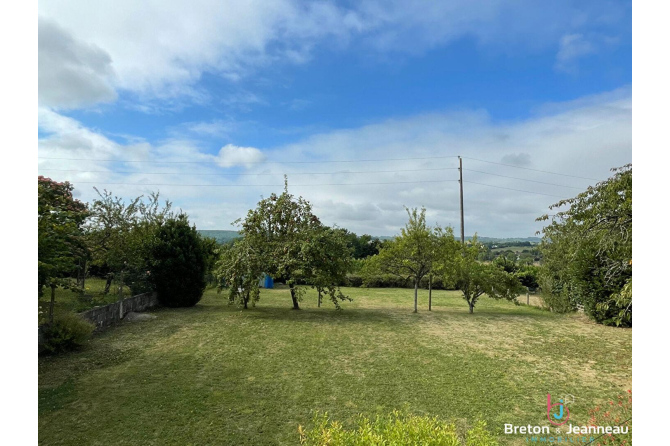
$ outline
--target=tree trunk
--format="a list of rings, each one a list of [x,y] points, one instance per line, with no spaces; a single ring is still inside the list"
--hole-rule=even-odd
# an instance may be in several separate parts
[[[244,310],[245,309],[248,309],[248,303],[249,297],[248,293],[243,296],[244,307],[243,305]]]
[[[114,275],[112,274],[114,273],[108,273],[107,275],[107,279],[104,290],[104,294],[106,295],[109,293]]]
[[[321,305],[322,298],[321,291],[320,289],[318,292],[318,307],[322,306]]]
[[[293,284],[289,285],[293,304],[293,308],[294,310],[298,310],[300,309]]]
[[[472,314],[473,314],[474,310],[474,301],[470,302],[469,303],[469,313]]]
[[[432,311],[432,275],[430,275],[429,278],[429,311]]]
[[[415,279],[414,288],[414,313],[417,313],[418,311],[418,281],[419,280]]]
[[[49,323],[53,325],[53,314],[55,298],[55,292],[56,286],[52,284],[51,287],[51,295],[49,311]]]

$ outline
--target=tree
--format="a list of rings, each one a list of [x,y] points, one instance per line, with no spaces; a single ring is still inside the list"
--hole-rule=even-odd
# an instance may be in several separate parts
[[[263,271],[276,279],[282,278],[289,287],[294,310],[298,310],[304,290],[299,284],[312,282],[318,277],[323,277],[328,275],[324,268],[315,263],[318,258],[314,255],[320,253],[316,243],[325,239],[324,227],[313,213],[311,204],[302,197],[296,198],[288,192],[287,180],[285,180],[285,188],[281,195],[272,194],[269,198],[261,200],[255,209],[249,210],[246,219],[235,221],[243,227],[240,232],[262,261]]]
[[[339,285],[345,282],[347,273],[351,268],[352,263],[351,250],[346,242],[343,230],[322,226],[311,233],[309,238],[302,241],[301,257],[305,260],[305,269],[306,283],[317,289],[318,304],[320,308],[323,293],[327,294],[337,309],[340,309],[339,301],[352,300],[341,292]]]
[[[249,243],[246,239],[237,239],[234,243],[223,250],[219,262],[217,263],[216,274],[219,285],[218,289],[219,293],[225,285],[229,290],[229,302],[242,305],[246,310],[250,301],[254,305],[260,298],[259,279],[264,273],[262,260],[259,256],[259,254]]]
[[[596,321],[608,325],[632,326],[632,164],[611,170],[615,173],[608,179],[599,183],[573,198],[562,200],[552,205],[549,209],[568,208],[553,215],[549,224],[543,228],[543,239],[540,247],[543,258],[541,273],[541,284],[544,291],[561,298],[573,308],[579,304],[583,305],[586,313]],[[548,221],[550,216],[544,215],[537,220]]]
[[[449,237],[453,242],[453,234],[450,227],[446,229],[429,227],[426,223],[425,207],[419,212],[416,208],[412,210],[406,208],[409,219],[404,228],[401,228],[401,235],[392,240],[387,241],[373,262],[381,272],[405,278],[412,281],[414,285],[414,312],[418,312],[418,287],[421,279],[432,272],[437,259],[445,254],[445,250],[450,247]]]
[[[76,288],[68,278],[76,268],[77,260],[87,255],[86,247],[83,241],[82,225],[89,214],[86,204],[74,198],[72,192],[74,188],[69,182],[58,182],[38,175],[38,294],[42,295],[44,286],[51,288],[51,300],[49,310],[49,322],[53,323],[53,311],[56,287]]]
[[[158,296],[159,301],[162,305],[172,307],[182,307],[193,306],[199,302],[206,286],[205,275],[207,266],[206,249],[195,227],[190,227],[186,214],[180,214],[175,218],[168,218],[156,231],[151,244],[150,257],[150,276]]]
[[[145,272],[149,269],[149,244],[155,231],[167,220],[174,217],[168,200],[161,208],[159,201],[159,193],[152,193],[146,198],[140,196],[128,202],[106,190],[102,192],[95,188],[98,196],[91,205],[91,216],[86,227],[86,239],[91,253],[93,265],[108,274],[105,293],[109,292],[113,278],[118,279],[121,287],[127,282],[135,293],[149,290],[151,281]]]
[[[445,280],[452,282],[462,293],[464,299],[468,304],[470,313],[474,313],[474,308],[479,298],[485,294],[492,299],[503,299],[516,302],[516,297],[524,290],[517,277],[494,264],[480,263],[478,259],[481,248],[476,236],[467,244],[462,246],[453,259],[449,268],[444,268],[445,274]]]

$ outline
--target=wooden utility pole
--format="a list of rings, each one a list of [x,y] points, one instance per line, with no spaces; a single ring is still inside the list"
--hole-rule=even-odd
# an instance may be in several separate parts
[[[464,221],[463,198],[463,177],[462,160],[461,156],[458,156],[459,160],[459,171],[460,177],[459,181],[460,187],[460,206],[461,228],[461,241],[463,245],[465,241],[464,238]]]

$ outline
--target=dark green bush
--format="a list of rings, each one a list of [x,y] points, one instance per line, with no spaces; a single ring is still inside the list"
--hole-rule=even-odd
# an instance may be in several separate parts
[[[165,306],[172,307],[186,307],[195,305],[199,302],[206,286],[205,275],[207,271],[206,250],[201,237],[197,232],[195,228],[190,226],[187,217],[182,214],[176,218],[168,219],[156,232],[151,251],[151,266],[150,276],[155,288],[160,303]]]
[[[54,320],[52,324],[44,324],[43,329],[44,342],[43,345],[44,350],[49,353],[57,353],[76,349],[84,344],[94,330],[94,326],[77,315],[72,313],[62,313],[54,316]]]
[[[432,279],[432,289],[443,290],[453,290],[455,289],[454,285],[446,282],[444,280],[442,277],[435,277],[435,275]],[[419,287],[423,289],[429,289],[429,278],[424,276],[420,282]]]
[[[374,275],[369,275],[364,277],[363,287],[372,288],[407,288],[411,286],[410,281],[404,278],[392,275],[386,274],[376,274]]]
[[[539,286],[539,282],[540,272],[539,267],[529,265],[521,267],[515,274],[523,286],[528,288],[532,292],[536,290]]]
[[[360,275],[354,274],[348,274],[346,279],[346,283],[341,285],[344,285],[342,286],[357,287],[361,287],[363,284],[363,279]]]

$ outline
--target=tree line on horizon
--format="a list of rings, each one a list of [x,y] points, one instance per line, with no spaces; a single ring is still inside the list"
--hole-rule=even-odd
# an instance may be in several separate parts
[[[229,301],[245,308],[256,303],[260,297],[259,278],[265,274],[285,283],[290,291],[292,308],[297,309],[307,287],[317,289],[319,307],[325,297],[338,308],[349,299],[340,288],[346,285],[376,286],[380,277],[397,279],[394,283],[410,284],[414,289],[414,311],[418,311],[417,289],[421,286],[459,289],[471,313],[482,296],[512,301],[527,288],[540,288],[548,308],[557,312],[573,311],[580,307],[597,322],[611,325],[632,326],[632,164],[614,170],[612,177],[574,197],[554,204],[550,209],[561,209],[557,214],[541,216],[539,221],[547,221],[538,250],[543,258],[540,267],[505,255],[487,258],[490,248],[474,237],[463,245],[455,238],[451,227],[428,226],[424,209],[406,209],[409,219],[396,238],[380,240],[367,234],[359,236],[345,229],[324,225],[314,213],[308,200],[289,194],[287,182],[284,191],[262,200],[241,219],[236,221],[241,237],[223,245],[200,235],[183,212],[174,213],[168,200],[161,206],[158,193],[126,201],[105,190],[91,203],[83,203],[72,196],[73,185],[38,176],[38,295],[50,288],[52,311],[54,289],[60,287],[82,292],[86,276],[91,273],[106,278],[108,293],[113,282],[137,292],[162,288],[163,296],[174,295],[167,305],[195,305],[202,295],[205,273],[215,276],[220,289],[227,289]],[[182,289],[173,281],[181,275],[197,275],[191,282],[193,292]],[[162,276],[158,272],[159,259],[166,265],[173,263],[174,271]],[[188,259],[194,268],[178,266],[174,258]],[[179,303],[179,297],[162,286],[165,282],[177,294],[192,296]]]

